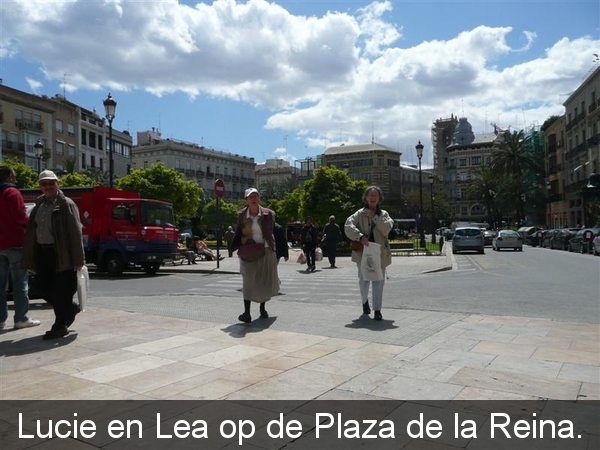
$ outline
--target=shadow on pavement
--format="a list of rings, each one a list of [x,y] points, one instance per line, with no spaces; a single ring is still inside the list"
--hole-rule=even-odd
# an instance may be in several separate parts
[[[12,340],[0,342],[0,354],[6,357],[23,355],[35,353],[53,348],[64,346],[74,342],[77,337],[77,333],[70,332],[67,336],[58,339],[46,340],[42,338],[46,330],[42,328],[40,334],[41,335],[26,338],[18,341],[18,345],[15,345],[15,341]],[[4,330],[4,334],[13,331],[12,328],[11,330]]]
[[[261,332],[266,329],[270,328],[271,325],[277,320],[277,316],[272,316],[266,319],[258,318],[258,317],[248,324],[242,323],[234,324],[220,330],[229,333],[231,337],[238,338],[243,338],[248,334]]]
[[[352,321],[352,323],[344,325],[346,328],[361,329],[367,329],[375,331],[400,328],[395,325],[393,320],[388,320],[384,319],[380,321],[373,320],[373,319],[366,315],[361,315],[361,317]]]

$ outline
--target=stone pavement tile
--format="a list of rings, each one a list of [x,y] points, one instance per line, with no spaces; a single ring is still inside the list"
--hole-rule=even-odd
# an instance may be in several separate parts
[[[493,315],[495,316],[487,316],[479,322],[482,324],[492,324],[496,325],[499,324],[515,326],[526,326],[530,319],[526,317],[508,316],[499,316]]]
[[[121,348],[124,350],[144,354],[152,354],[163,351],[177,348],[185,345],[199,343],[201,341],[197,338],[191,337],[184,335],[177,335],[169,337],[155,340],[144,343]]]
[[[433,353],[438,348],[436,344],[432,343],[422,342],[413,346],[402,352],[397,355],[398,359],[409,361],[419,361],[424,359]]]
[[[226,328],[231,326],[230,325],[222,324],[216,323],[218,324],[212,323],[213,326],[200,329],[199,330],[187,333],[187,335],[193,337],[205,340],[217,339],[222,337],[227,333],[223,330]],[[242,330],[241,324],[238,328]]]
[[[257,383],[240,390],[226,397],[231,400],[276,400],[280,399],[303,400],[309,400],[317,398],[326,392],[338,386],[349,379],[349,376],[329,373],[317,372],[300,368],[295,368],[263,381]]]
[[[117,336],[103,335],[101,336],[105,339],[90,341],[84,344],[85,348],[98,352],[109,352],[122,349],[122,348],[147,342],[147,339],[141,337],[136,335],[128,335]]]
[[[239,360],[221,367],[222,369],[227,370],[233,372],[241,372],[251,370],[256,367],[261,366],[269,361],[277,359],[286,355],[282,352],[270,350],[268,350],[263,353],[260,353],[245,359]]]
[[[579,396],[580,399],[593,400],[600,400],[600,384],[596,383],[590,383],[584,382],[582,384]]]
[[[248,345],[252,345],[259,346],[266,349],[276,350],[288,353],[300,350],[307,347],[317,344],[327,339],[326,337],[320,336],[315,336],[291,332],[268,330],[263,330],[263,332],[249,340]]]
[[[376,400],[380,401],[382,400],[386,400],[386,398],[376,396],[337,388],[326,392],[322,395],[317,398],[317,400]]]
[[[469,351],[481,341],[477,340],[458,338],[453,338],[449,339],[445,337],[438,337],[438,334],[433,337],[428,339],[422,342],[426,345],[435,346],[436,348],[451,349],[462,351]]]
[[[74,374],[86,370],[93,369],[111,364],[130,360],[139,357],[139,354],[121,350],[108,351],[110,352],[96,353],[89,356],[67,359],[60,362],[44,366],[44,369],[54,372],[65,374]]]
[[[153,369],[162,366],[175,364],[175,361],[159,358],[149,355],[143,355],[132,359],[86,370],[85,370],[72,375],[79,378],[85,379],[99,383],[107,383],[122,378],[141,373],[147,370]]]
[[[413,361],[402,359],[403,354],[386,360],[371,369],[372,372],[384,373],[403,376],[420,379],[427,379],[432,380],[449,367],[448,364],[419,361]]]
[[[512,343],[495,342],[481,341],[474,347],[470,351],[474,353],[483,353],[496,355],[515,356],[527,358],[531,356],[537,348],[535,346],[514,344]]]
[[[596,329],[592,328],[586,324],[561,323],[554,326],[549,333],[548,336],[568,338],[575,340],[592,340],[598,341],[599,338],[598,325],[595,325]],[[576,326],[581,324],[581,327]]]
[[[320,344],[332,347],[339,349],[348,348],[352,348],[361,347],[367,345],[367,342],[355,340],[339,338],[329,338],[320,342]]]
[[[194,388],[183,392],[183,394],[197,399],[209,399],[214,400],[221,399],[252,384],[246,383],[239,381],[223,379],[217,379]]]
[[[460,338],[470,340],[503,342],[508,343],[515,339],[516,334],[503,333],[496,330],[498,329],[479,329],[477,330],[465,330],[460,336]]]
[[[519,326],[511,324],[503,324],[497,331],[501,333],[531,336],[547,336],[552,329],[549,327],[541,327],[523,326]]]
[[[284,371],[275,369],[259,367],[254,367],[249,370],[240,371],[232,372],[228,375],[224,375],[222,379],[226,380],[235,381],[243,383],[247,385],[253,384],[259,382],[277,375]]]
[[[350,392],[357,394],[368,394],[381,385],[392,379],[395,375],[387,373],[370,371],[366,371],[354,377],[336,388],[336,389],[347,393]]]
[[[511,356],[507,356],[501,355],[494,359],[486,368],[487,370],[496,371],[507,372],[538,377],[553,379],[557,377],[563,365],[562,363],[547,361],[536,360],[525,357]]]
[[[578,364],[564,363],[558,375],[558,379],[562,379],[569,380],[600,384],[600,368],[597,366]]]
[[[108,399],[115,400],[133,400],[138,394],[134,392],[106,384],[99,384],[95,383],[90,386],[72,390],[68,392],[66,396],[59,398],[59,400],[104,400]]]
[[[577,399],[581,383],[564,380],[555,380],[514,373],[488,370],[476,369],[469,367],[465,367],[449,380],[450,382],[466,386],[517,394],[521,396],[533,396],[545,399],[572,400]]]
[[[388,358],[397,355],[407,349],[407,347],[376,343],[366,343],[368,344],[358,347],[354,347],[341,349],[335,353],[339,357],[353,360],[359,358],[372,358],[379,357]]]
[[[44,376],[42,372],[38,382],[20,388],[14,385],[10,388],[3,387],[2,392],[3,399],[35,400],[56,399],[61,399],[70,398],[71,392],[78,389],[92,387],[95,383],[91,381],[77,378],[68,375],[58,374],[54,374],[50,377]]]
[[[211,353],[226,348],[234,346],[234,343],[225,343],[212,340],[198,340],[191,344],[184,345],[166,350],[153,353],[153,356],[180,361],[183,361],[209,353]]]
[[[303,369],[332,374],[346,375],[352,377],[368,370],[388,359],[390,355],[382,354],[376,354],[372,355],[367,358],[352,358],[341,356],[336,352],[308,362],[302,366]]]
[[[401,376],[394,376],[393,378],[371,391],[369,394],[392,399],[403,400],[453,400],[465,386],[457,383],[444,383]]]
[[[559,337],[539,336],[517,335],[511,342],[512,344],[523,345],[529,345],[537,347],[541,347],[558,348],[566,349],[570,348],[573,342],[572,339]]]
[[[257,367],[268,368],[283,371],[291,369],[302,365],[307,363],[312,360],[305,358],[292,357],[288,355],[283,355],[283,356],[260,363]]]
[[[532,359],[538,359],[550,361],[565,362],[577,364],[582,364],[600,366],[600,352],[591,352],[568,349],[569,350],[562,349],[540,348],[532,355]]]
[[[117,379],[110,382],[112,386],[137,393],[145,393],[176,382],[210,371],[211,369],[207,367],[178,361],[172,364],[164,365],[146,370],[146,371]]]
[[[440,363],[448,365],[456,365],[477,368],[483,368],[489,365],[491,361],[495,358],[495,355],[471,353],[472,352],[463,352],[451,350],[438,349],[422,360],[425,362],[434,363]]]
[[[462,366],[456,365],[450,365],[434,378],[434,381],[443,382],[448,382],[461,368],[462,370]]]
[[[254,356],[269,352],[269,350],[240,344],[195,357],[187,360],[190,363],[203,365],[216,368],[220,368],[231,364],[235,362],[250,358]]]
[[[538,397],[527,395],[523,395],[488,389],[472,387],[467,386],[456,396],[454,400],[538,400]]]
[[[203,366],[207,371],[204,372],[198,375],[175,382],[150,391],[145,392],[145,395],[160,399],[175,399],[175,397],[182,398],[188,397],[188,395],[183,393],[202,385],[218,379],[221,379],[231,374],[231,372],[219,369],[215,369],[211,367]]]
[[[320,343],[302,349],[294,352],[290,352],[287,356],[297,358],[303,358],[311,360],[337,351],[339,349],[337,347],[325,345]]]
[[[572,343],[570,348],[577,351],[596,352],[596,353],[600,352],[600,339],[592,340],[574,340]]]

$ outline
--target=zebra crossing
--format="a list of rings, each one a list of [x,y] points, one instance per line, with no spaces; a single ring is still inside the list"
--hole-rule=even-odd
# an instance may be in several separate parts
[[[285,271],[279,274],[281,284],[280,289],[280,294],[277,298],[278,301],[290,301],[312,303],[323,301],[354,305],[360,301],[360,294],[357,275],[352,271],[318,270],[311,273],[305,273],[301,271]],[[229,275],[216,278],[202,287],[203,292],[209,291],[213,296],[232,297],[239,297],[242,287],[242,277],[238,275]]]

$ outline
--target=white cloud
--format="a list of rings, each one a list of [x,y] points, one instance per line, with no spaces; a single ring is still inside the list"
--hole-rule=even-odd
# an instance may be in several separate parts
[[[527,54],[537,39],[534,31],[522,31],[524,45],[511,49],[506,40],[513,31],[511,27],[476,26],[449,39],[426,41],[411,47],[401,47],[402,27],[385,19],[394,6],[392,1],[374,2],[352,13],[330,12],[319,17],[294,15],[275,3],[259,0],[238,3],[233,0],[221,0],[189,6],[174,0],[130,1],[20,1],[4,2],[0,58],[21,57],[40,65],[47,80],[61,80],[68,73],[67,89],[109,89],[115,91],[143,90],[159,96],[181,91],[193,99],[200,94],[246,102],[273,111],[264,126],[304,136],[306,145],[323,147],[338,142],[341,128],[348,142],[369,140],[373,132],[378,140],[388,139],[387,145],[395,146],[400,136],[407,142],[427,139],[420,130],[441,115],[466,114],[477,132],[483,132],[484,124],[501,115],[512,126],[519,116],[530,123],[561,112],[557,93],[572,91],[600,42],[590,37],[562,39],[532,59],[503,68],[500,63],[511,54]],[[40,82],[29,81],[32,88],[41,86]]]

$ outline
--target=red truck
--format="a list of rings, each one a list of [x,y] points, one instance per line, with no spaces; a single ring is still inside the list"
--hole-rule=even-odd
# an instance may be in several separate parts
[[[138,193],[97,186],[87,187],[61,188],[67,197],[72,198],[78,207],[83,228],[83,235],[86,263],[96,264],[98,270],[112,276],[120,276],[125,269],[139,267],[149,274],[156,274],[163,262],[174,259],[177,253],[178,231],[174,224],[174,216],[172,204],[157,200],[141,199]],[[31,203],[42,194],[38,189],[22,189],[22,193],[26,203]]]

